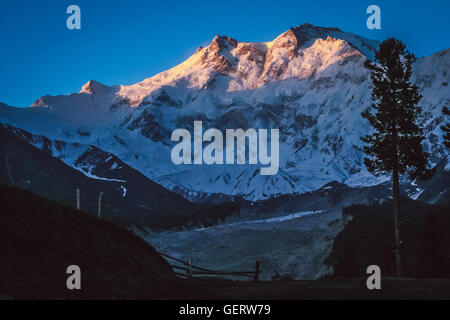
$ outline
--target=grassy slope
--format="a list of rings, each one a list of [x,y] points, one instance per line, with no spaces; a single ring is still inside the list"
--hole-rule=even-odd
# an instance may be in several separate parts
[[[19,299],[28,299],[41,298],[50,299],[93,298],[98,299],[121,298],[167,298],[166,282],[175,279],[169,266],[154,249],[140,238],[115,224],[101,220],[71,208],[15,188],[0,185],[0,294]],[[82,290],[77,292],[69,291],[66,287],[66,268],[72,264],[80,266],[82,273]]]

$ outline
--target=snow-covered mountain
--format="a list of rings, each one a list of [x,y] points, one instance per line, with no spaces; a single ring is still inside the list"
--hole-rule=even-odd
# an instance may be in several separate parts
[[[241,42],[226,36],[216,36],[208,47],[200,48],[182,64],[131,86],[107,86],[91,80],[79,92],[65,96],[45,96],[36,101],[30,108],[22,109],[0,105],[0,121],[55,140],[93,146],[115,155],[122,161],[167,188],[192,198],[200,193],[211,194],[240,195],[252,200],[264,199],[276,195],[313,191],[334,180],[352,186],[364,186],[383,182],[387,178],[374,178],[364,167],[361,137],[369,131],[369,125],[361,116],[361,112],[370,105],[371,86],[368,72],[363,66],[365,59],[372,59],[379,43],[335,28],[323,28],[306,24],[289,30],[270,42],[264,43]],[[202,120],[204,129],[213,128],[224,129],[275,128],[280,129],[280,169],[277,175],[263,176],[259,174],[260,165],[174,165],[170,158],[172,146],[171,132],[179,127],[193,131],[193,123]],[[421,89],[423,113],[422,123],[426,134],[426,150],[432,154],[431,161],[435,165],[449,154],[443,147],[440,126],[444,120],[441,114],[442,107],[450,104],[450,90],[448,86],[450,74],[450,48],[430,56],[418,59],[414,67],[413,79]],[[57,156],[69,163],[77,147],[61,150]]]

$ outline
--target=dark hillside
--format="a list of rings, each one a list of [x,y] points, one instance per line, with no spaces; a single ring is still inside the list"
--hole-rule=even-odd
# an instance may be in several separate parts
[[[221,279],[187,280],[177,280],[169,266],[154,249],[137,236],[114,224],[21,190],[0,185],[0,200],[2,204],[0,215],[0,299],[169,299],[335,299],[356,298],[360,299],[417,298],[423,299],[442,298],[448,299],[450,286],[448,280],[428,280],[383,278],[383,291],[374,292],[366,289],[364,277],[343,280],[238,282]],[[369,263],[377,263],[378,252],[363,241],[374,241],[376,233],[369,230],[366,237],[361,234],[347,242],[347,233],[342,233],[331,255],[337,259],[340,274],[345,271],[341,251],[345,248],[355,247],[358,252],[354,257],[366,265],[371,252],[375,254],[375,259]],[[73,264],[79,265],[82,271],[82,291],[69,291],[66,287],[66,267]],[[376,208],[356,207],[364,216],[376,213]],[[442,217],[441,212],[436,214],[440,222]],[[349,269],[355,274],[361,270]],[[375,232],[384,229],[376,227]]]
[[[367,206],[363,205],[356,205],[345,208],[343,212],[345,217],[351,220],[336,239],[331,253],[325,263],[334,267],[335,271],[334,276],[347,278],[354,277],[366,277],[366,268],[370,265],[379,265],[383,276],[393,276],[394,272],[393,250],[394,246],[393,216],[392,201],[378,205]],[[402,255],[405,276],[417,278],[450,278],[450,209],[448,205],[444,206],[430,205],[419,201],[403,200],[402,205],[401,225]]]
[[[166,283],[174,279],[174,275],[169,266],[153,248],[137,236],[111,222],[103,221],[82,212],[13,187],[0,185],[0,202],[2,208],[0,214],[0,296],[18,299],[93,299],[126,298],[167,298],[167,288]],[[66,286],[66,270],[69,265],[78,265],[81,269],[82,291],[69,291]]]

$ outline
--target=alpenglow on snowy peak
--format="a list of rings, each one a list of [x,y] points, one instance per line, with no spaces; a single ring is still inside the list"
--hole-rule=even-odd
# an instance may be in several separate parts
[[[65,96],[44,96],[27,109],[0,106],[0,121],[55,140],[86,145],[93,145],[106,152],[112,153],[124,162],[165,187],[192,198],[199,194],[220,193],[230,195],[241,195],[253,200],[268,198],[278,194],[299,193],[315,190],[332,180],[355,186],[381,183],[384,178],[375,178],[364,168],[361,138],[370,128],[360,113],[370,105],[371,83],[363,62],[373,58],[379,42],[335,29],[305,25],[290,29],[270,42],[262,43],[241,42],[227,36],[216,36],[208,47],[200,48],[184,62],[177,66],[131,86],[106,86],[91,80],[77,93]],[[184,128],[192,132],[194,121],[202,121],[204,128],[217,128],[223,132],[227,129],[280,129],[280,161],[278,174],[271,176],[259,176],[260,165],[174,165],[170,158],[172,146],[171,134],[175,129]],[[442,107],[449,104],[450,49],[429,56],[418,59],[414,66],[413,80],[421,88],[423,113],[422,124],[427,138],[425,150],[432,153],[431,164],[436,164],[449,154],[443,147],[440,126],[444,120],[441,114]],[[77,162],[68,155],[62,157],[75,167]]]

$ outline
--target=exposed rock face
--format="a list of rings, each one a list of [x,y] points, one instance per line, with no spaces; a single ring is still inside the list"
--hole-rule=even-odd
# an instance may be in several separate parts
[[[139,129],[141,134],[155,142],[162,142],[166,144],[168,139],[169,134],[164,131],[155,119],[154,115],[145,110],[140,117],[134,120],[127,128],[131,130]]]
[[[237,47],[238,43],[236,40],[228,36],[222,36],[216,35],[210,45],[210,49],[215,52],[220,52],[226,49],[229,50]]]
[[[218,72],[227,74],[236,71],[233,67],[234,61],[229,61],[224,54],[229,51],[237,47],[238,43],[237,41],[229,37],[225,36],[220,36],[216,35],[208,48],[201,50],[202,54],[201,60],[201,64],[203,68],[213,68]]]

